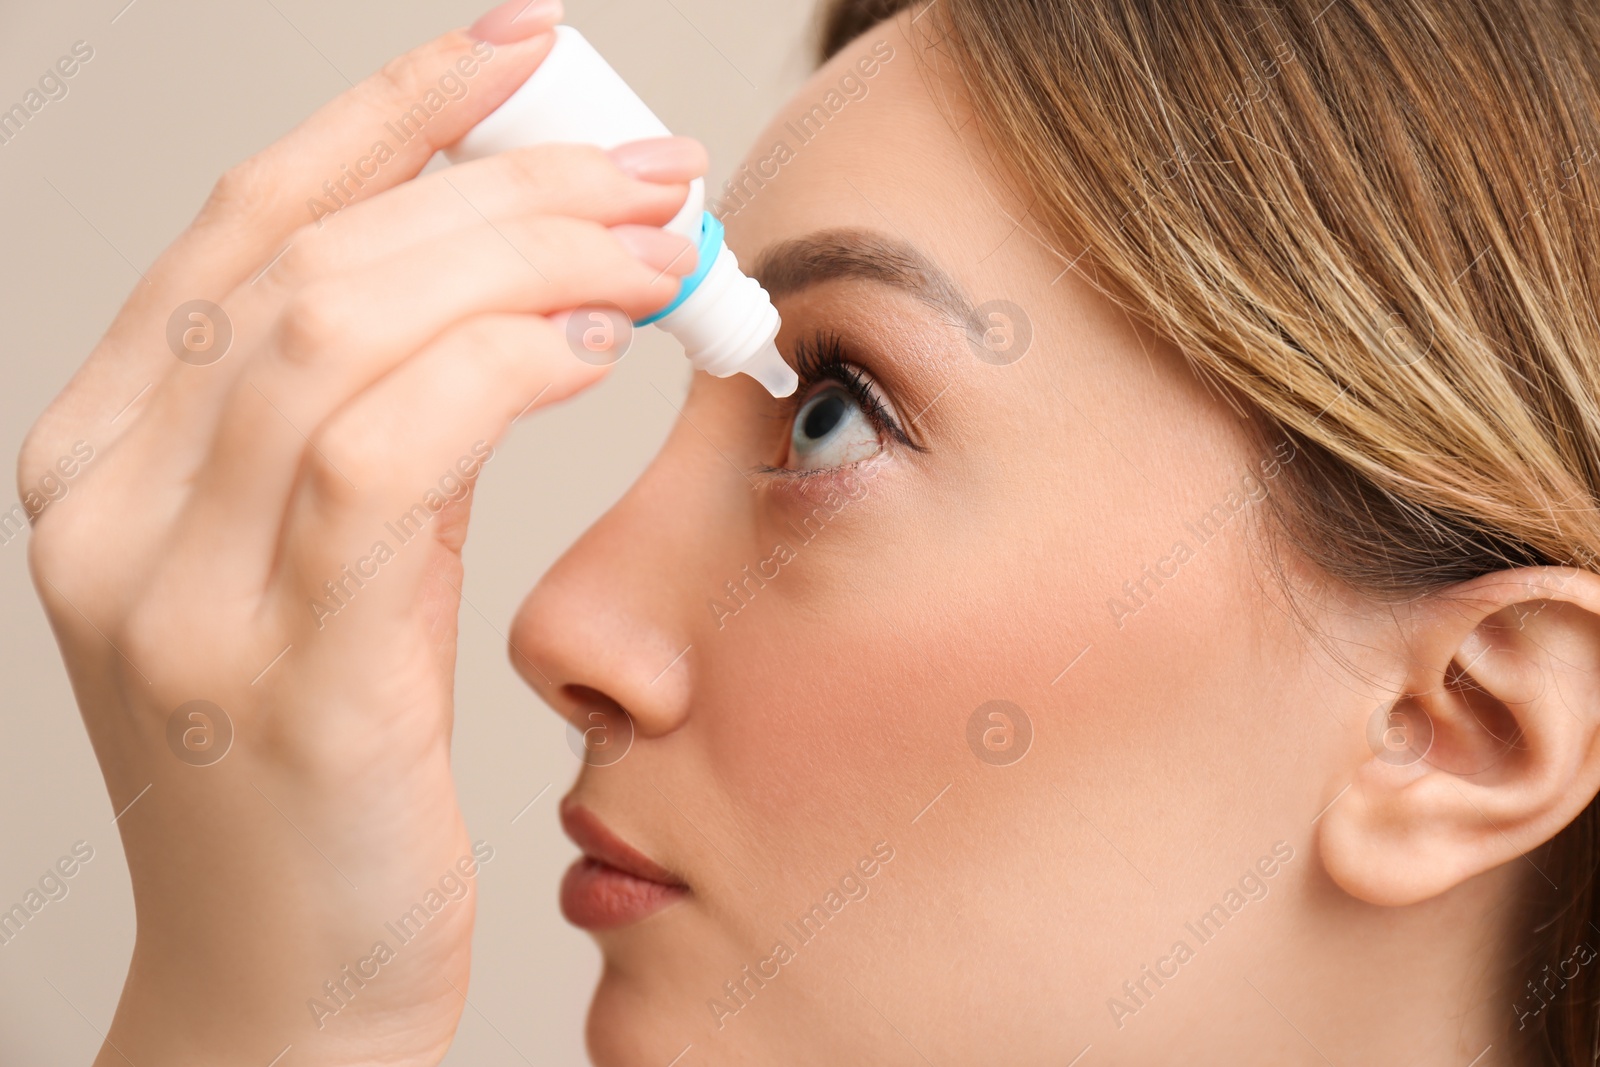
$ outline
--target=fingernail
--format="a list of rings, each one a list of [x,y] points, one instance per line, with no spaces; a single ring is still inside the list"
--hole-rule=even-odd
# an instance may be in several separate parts
[[[479,18],[467,31],[471,37],[494,44],[507,44],[526,39],[548,30],[559,22],[563,14],[562,0],[509,0]]]
[[[689,181],[702,176],[708,167],[708,156],[701,142],[685,137],[662,137],[629,142],[611,149],[608,154],[615,165],[624,173],[639,180],[654,182],[680,182]]]
[[[681,236],[656,227],[627,224],[612,227],[611,232],[634,256],[647,265],[666,273],[681,277],[692,273],[697,265],[698,255],[695,246]]]

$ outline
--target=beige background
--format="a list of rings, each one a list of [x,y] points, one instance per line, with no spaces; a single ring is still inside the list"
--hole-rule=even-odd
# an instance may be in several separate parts
[[[464,0],[328,3],[318,0],[100,0],[48,4],[0,0],[0,109],[10,107],[78,39],[91,43],[96,55],[0,155],[0,318],[3,328],[0,446],[7,463],[4,504],[12,503],[9,467],[28,427],[97,340],[143,269],[187,222],[222,169],[276,139],[320,104],[392,56],[480,13]],[[519,599],[564,547],[622,493],[665,436],[679,401],[689,370],[668,341],[647,330],[607,383],[587,396],[520,424],[485,472],[467,553],[454,760],[470,831],[498,850],[483,872],[472,998],[448,1064],[582,1064],[581,1024],[599,960],[587,936],[564,925],[555,906],[557,881],[576,851],[558,831],[553,806],[577,768],[558,720],[512,675],[502,637]],[[0,767],[0,911],[16,903],[77,840],[92,844],[96,855],[0,954],[0,1063],[89,1064],[114,1009],[134,935],[129,882],[111,811],[50,633],[27,578],[25,534],[0,548],[0,678],[5,682]],[[579,26],[675,131],[699,136],[711,149],[714,185],[720,185],[770,112],[807,74],[811,0],[569,0],[567,20]]]

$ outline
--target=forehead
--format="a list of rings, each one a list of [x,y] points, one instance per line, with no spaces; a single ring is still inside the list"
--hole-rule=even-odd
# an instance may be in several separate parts
[[[912,248],[952,281],[982,327],[996,321],[1020,323],[1032,346],[1018,363],[995,368],[983,353],[941,370],[942,381],[970,378],[992,400],[1104,404],[1100,391],[1140,395],[1141,410],[1148,413],[1151,390],[1191,376],[1175,350],[1161,344],[1091,285],[1084,273],[1094,258],[1044,230],[1028,212],[1034,200],[1001,165],[1005,146],[984,135],[933,15],[914,23],[909,13],[869,29],[814,73],[769,122],[720,192],[730,247],[748,269],[781,244],[820,233],[867,231]],[[953,392],[941,405],[969,403]]]
[[[1014,299],[1019,282],[1055,279],[1071,257],[1019,228],[1027,204],[989,159],[949,61],[931,42],[932,18],[914,25],[904,17],[874,26],[815,72],[760,133],[720,194],[731,245],[745,262],[772,244],[807,232],[844,227],[879,231],[917,246],[966,286],[975,303],[1000,295]]]
[[[926,419],[943,420],[951,442],[973,463],[1093,468],[1117,499],[1081,501],[1091,513],[1126,506],[1147,488],[1170,505],[1173,483],[1204,486],[1247,451],[1238,429],[1241,416],[1202,383],[1177,348],[1159,339],[1090,283],[1096,258],[1044,230],[1028,212],[1034,201],[1002,167],[1006,149],[977,121],[931,15],[917,24],[904,15],[868,30],[812,75],[757,137],[721,196],[729,243],[744,267],[755,268],[785,243],[837,234],[866,233],[909,248],[953,282],[981,330],[992,325],[1001,344],[1022,344],[996,358],[954,322],[913,337],[915,318],[872,298],[885,288],[858,280],[808,303],[805,296],[775,294],[787,330],[848,325],[880,339],[898,363],[915,364],[934,387],[901,400],[918,414],[934,403]]]

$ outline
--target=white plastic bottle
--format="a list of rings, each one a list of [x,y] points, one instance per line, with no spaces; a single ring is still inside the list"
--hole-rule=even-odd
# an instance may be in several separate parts
[[[682,209],[666,227],[696,244],[700,258],[696,272],[684,279],[677,298],[664,309],[634,325],[657,324],[680,341],[692,365],[720,378],[741,372],[757,379],[774,397],[791,395],[799,380],[775,346],[781,319],[764,288],[740,271],[736,258],[723,241],[722,223],[704,209],[704,182],[696,179]],[[505,102],[445,154],[455,164],[519,147],[548,142],[585,143],[609,149],[634,140],[668,136],[668,129],[576,29],[558,25],[555,45],[534,74]]]

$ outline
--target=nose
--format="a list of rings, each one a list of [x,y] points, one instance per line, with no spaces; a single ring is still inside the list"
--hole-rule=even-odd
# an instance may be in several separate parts
[[[705,570],[710,501],[702,497],[720,491],[721,478],[684,470],[683,443],[677,430],[637,484],[557,561],[524,600],[512,625],[509,653],[519,674],[560,714],[581,729],[597,709],[613,716],[619,707],[631,717],[638,737],[661,737],[681,727],[688,719],[696,665],[694,611],[703,612],[709,586],[697,578]]]

